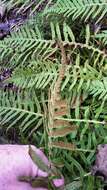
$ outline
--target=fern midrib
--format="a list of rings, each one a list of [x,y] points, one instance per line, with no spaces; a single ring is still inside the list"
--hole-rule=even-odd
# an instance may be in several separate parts
[[[31,112],[33,111],[28,111],[26,110],[13,107],[6,107],[2,106],[4,107],[0,106],[0,109],[11,110],[21,112],[25,112],[25,113],[37,116],[43,117],[43,114],[39,113]]]
[[[71,118],[67,118],[59,117],[55,117],[55,119],[60,120],[73,122],[77,122],[90,123],[99,124],[106,125],[106,121],[99,121],[95,120],[83,119],[77,119],[73,118],[75,119]]]
[[[103,51],[98,49],[98,48],[88,45],[84,43],[71,42],[67,41],[63,41],[62,40],[63,44],[67,45],[66,44],[72,45],[79,46],[82,48],[92,49],[95,53],[96,52],[100,53],[100,54],[105,56],[106,58],[107,56],[107,54]],[[51,43],[49,44],[54,44],[57,42],[54,40],[46,40],[36,39],[31,40],[34,42],[38,42],[36,41],[40,42],[44,42],[48,44]],[[28,38],[14,38],[14,41],[21,41],[22,43],[22,39],[24,42],[25,40],[29,42],[30,39]],[[13,41],[13,39],[9,39],[9,42]],[[7,45],[8,46],[10,45],[6,44],[5,47]],[[3,44],[2,47],[3,49]]]
[[[49,40],[34,38],[36,39],[32,38],[28,38],[30,37],[26,38],[22,37],[23,38],[19,37],[20,38],[9,38],[8,40],[6,39],[7,40],[3,42],[6,43],[13,41],[12,42],[14,41],[12,40],[17,41],[23,41],[21,40],[26,41],[24,40],[29,41],[31,40],[35,42],[35,41],[42,42],[46,42],[49,43],[49,42],[53,43],[51,42],[55,43],[55,41],[53,40]],[[2,45],[2,46],[6,44],[3,44],[3,45],[1,43],[0,45]]]
[[[91,49],[95,52],[101,53],[100,54],[105,56],[106,58],[107,56],[107,54],[103,51],[102,51],[97,48],[86,44],[74,42],[69,42],[63,41],[63,42],[65,45],[68,44],[72,46],[76,45],[74,46],[81,46],[79,47],[83,48]]]

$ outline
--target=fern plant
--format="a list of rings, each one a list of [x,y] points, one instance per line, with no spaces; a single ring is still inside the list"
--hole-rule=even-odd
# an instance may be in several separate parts
[[[106,130],[106,116],[107,92],[106,88],[107,78],[106,70],[107,66],[106,37],[106,29],[105,31],[101,28],[103,21],[105,24],[105,20],[107,13],[107,2],[103,0],[90,1],[84,0],[79,1],[75,0],[62,0],[48,1],[41,12],[37,12],[38,8],[44,1],[37,2],[35,7],[33,3],[29,4],[29,1],[15,1],[6,1],[12,9],[16,5],[19,7],[18,12],[26,10],[30,5],[32,18],[30,16],[28,21],[22,26],[17,29],[12,30],[10,34],[0,42],[0,63],[1,73],[3,68],[11,68],[13,74],[9,78],[3,81],[4,86],[9,84],[14,84],[18,89],[17,93],[13,89],[1,88],[0,91],[0,124],[2,127],[6,127],[7,131],[15,127],[19,128],[24,137],[31,140],[30,142],[36,142],[36,146],[43,146],[52,162],[57,166],[59,166],[68,184],[65,189],[69,188],[74,189],[87,189],[90,183],[91,188],[98,189],[102,184],[95,182],[93,177],[90,177],[90,172],[92,164],[95,158],[95,153],[97,145],[101,143],[107,143]],[[98,24],[100,28],[97,32],[93,29],[92,24],[91,19],[94,25]],[[77,19],[81,20],[79,28],[77,28],[78,23]],[[78,179],[77,183],[73,182]]]

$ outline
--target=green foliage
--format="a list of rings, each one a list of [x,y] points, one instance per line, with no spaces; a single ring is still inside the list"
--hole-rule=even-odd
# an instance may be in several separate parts
[[[98,39],[103,43],[105,44],[103,45],[107,45],[107,30],[102,31],[101,33],[99,33],[96,35],[96,39]]]
[[[65,190],[71,190],[69,189],[74,190],[79,190],[81,186],[81,182],[79,181],[75,181],[71,183],[67,185],[66,184]]]
[[[32,98],[30,97],[30,93],[17,94],[12,92],[6,92],[0,91],[0,111],[1,121],[1,125],[3,125],[7,124],[8,128],[13,127],[19,125],[21,129],[22,127],[24,132],[27,128],[29,128],[36,125],[34,124],[37,122],[38,124],[38,118],[40,118],[44,115],[41,114],[41,107],[35,93],[35,91],[32,92]],[[36,99],[36,103],[35,101]]]
[[[101,80],[97,80],[93,81],[92,82],[90,89],[89,89],[91,93],[92,95],[93,93],[94,97],[99,96],[99,100],[102,99],[106,99],[107,97],[107,78],[103,78],[102,82]]]
[[[84,0],[57,0],[56,4],[51,8],[48,11],[47,9],[45,14],[60,14],[64,16],[62,17],[69,17],[71,16],[73,21],[79,17],[80,18],[85,21],[89,20],[90,18],[92,19],[96,19],[97,17],[97,24],[107,13],[107,4],[106,0],[95,0],[97,1],[91,0],[92,1]]]
[[[31,9],[31,14],[35,13],[35,11],[37,11],[40,6],[44,6],[43,5],[45,1],[46,0],[40,0],[39,2],[39,0],[32,2],[29,0],[24,1],[26,0],[1,0],[2,5],[3,4],[6,4],[6,6],[8,9],[9,10],[13,8],[19,7],[19,9],[16,9],[17,14],[21,12],[25,13],[23,12],[26,12],[30,7]],[[44,8],[46,5],[45,3],[45,5]]]
[[[65,189],[83,189],[81,190],[100,188],[101,183],[95,181],[95,178],[90,176],[90,170],[94,160],[95,160],[95,152],[98,144],[107,143],[107,126],[106,122],[107,116],[107,56],[106,48],[107,42],[107,31],[100,29],[96,32],[93,28],[98,23],[102,25],[107,15],[107,1],[95,0],[88,1],[86,0],[59,0],[55,1],[49,1],[48,7],[44,7],[44,10],[31,18],[22,26],[16,30],[13,30],[10,35],[0,42],[0,68],[2,69],[6,67],[13,69],[12,76],[4,82],[11,82],[19,88],[18,92],[11,90],[0,89],[0,125],[8,129],[15,127],[19,127],[22,133],[25,137],[32,138],[36,146],[43,146],[51,159],[49,153],[50,151],[52,161],[57,160],[56,165],[59,166],[59,158],[61,158],[61,170],[68,184]],[[63,79],[61,81],[61,88],[58,89],[62,99],[67,101],[68,109],[68,114],[64,117],[56,115],[55,119],[69,122],[70,127],[75,126],[77,130],[67,133],[65,132],[66,135],[58,135],[54,138],[49,136],[48,125],[50,112],[48,107],[49,101],[49,91],[54,92],[54,87],[58,80],[62,59],[61,50],[58,43],[59,41],[61,42],[66,54],[67,62]],[[8,2],[13,7],[17,4],[20,8],[19,10],[25,9],[29,5],[29,1],[12,0]],[[74,149],[67,149],[67,146],[61,146],[52,148],[48,146],[48,142],[63,142],[67,145],[72,144],[76,145]],[[33,4],[31,11],[37,13],[37,6],[44,1],[38,1],[36,8]],[[65,129],[61,123],[60,129],[66,130],[67,125]],[[77,21],[81,19],[81,23]],[[53,3],[52,7],[49,5]],[[91,21],[93,21],[93,26]]]

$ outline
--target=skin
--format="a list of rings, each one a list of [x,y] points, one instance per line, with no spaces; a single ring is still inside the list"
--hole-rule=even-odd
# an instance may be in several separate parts
[[[38,188],[33,188],[29,183],[21,181],[19,181],[19,177],[21,176],[42,177],[47,177],[48,175],[46,172],[42,171],[35,165],[30,156],[28,153],[29,147],[26,145],[0,145],[0,190],[41,190],[47,190],[47,188],[40,187]],[[43,152],[38,149],[34,146],[31,146],[32,148],[45,163],[46,164],[48,165],[49,163],[48,159],[46,157]],[[56,187],[59,187],[63,185],[64,184],[64,180],[63,178],[61,179],[55,179],[53,182]]]

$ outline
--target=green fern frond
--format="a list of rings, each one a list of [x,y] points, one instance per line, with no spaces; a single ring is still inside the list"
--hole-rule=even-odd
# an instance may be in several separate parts
[[[105,30],[100,33],[95,36],[98,38],[107,38],[107,30]]]
[[[10,80],[7,80],[7,82],[12,82],[17,86],[23,89],[32,88],[40,89],[44,89],[47,87],[54,85],[57,79],[58,75],[58,71],[60,66],[57,62],[53,64],[53,62],[39,62],[41,61],[35,62],[34,60],[29,66],[29,67],[22,69],[24,68],[18,68],[14,71]],[[101,73],[100,75],[100,67],[98,71],[98,66],[94,65],[95,63],[92,64],[88,58],[84,63],[79,53],[77,55],[73,60],[74,65],[70,65],[66,66],[66,71],[65,76],[62,82],[61,89],[62,92],[66,90],[68,90],[70,93],[76,86],[76,93],[79,93],[82,88],[85,84],[85,89],[88,90],[91,83],[91,81],[96,79],[96,78],[100,79],[102,75]],[[100,66],[100,61],[98,63]],[[101,63],[102,65],[102,61],[101,59]]]
[[[12,77],[8,80],[5,82],[10,82],[15,84],[18,87],[22,89],[34,88],[39,89],[44,89],[48,86],[53,85],[51,84],[55,83],[58,73],[57,74],[58,66],[57,64],[53,64],[53,62],[42,62],[38,60],[36,63],[36,61],[32,61],[27,68],[20,68],[20,67],[16,69],[15,70],[12,75]]]
[[[46,6],[45,0],[42,0],[38,1],[40,0],[32,1],[32,2],[29,0],[3,0],[3,4],[4,2],[8,8],[9,9],[11,9],[15,7],[19,7],[16,11],[16,13],[24,12],[28,10],[29,9],[31,9],[31,14],[32,14],[37,11],[40,6],[44,5],[45,2],[44,10]]]
[[[15,85],[24,89],[25,87],[25,89],[35,87],[37,89],[46,89],[44,88],[51,84],[52,83],[54,79],[55,80],[57,77],[57,73],[52,73],[51,71],[47,72],[46,71],[36,74],[32,75],[34,74],[28,75],[30,74],[25,75],[25,74],[26,73],[21,70],[19,70],[17,74],[15,71],[15,73],[11,80],[9,81],[14,82]],[[21,72],[21,73],[19,76],[18,73]],[[26,71],[27,73],[27,70]]]
[[[100,33],[96,34],[96,37],[95,35],[96,39],[99,39],[103,44],[107,45],[107,30],[105,30]]]
[[[89,90],[91,94],[95,97],[97,96],[99,99],[103,99],[106,100],[107,98],[107,78],[106,77],[102,79],[104,80],[93,80],[92,82]]]
[[[27,93],[22,94],[22,95],[11,92],[4,92],[0,90],[0,123],[2,126],[4,125],[8,126],[8,129],[12,127],[17,126],[20,122],[20,128],[25,130],[30,127],[35,126],[39,119],[41,119],[43,116],[40,109],[40,105],[38,106],[39,101],[38,100],[35,93],[33,92],[34,97],[32,100],[30,97]]]
[[[50,32],[51,36],[49,39],[45,39],[44,34],[41,33],[38,26],[36,26],[33,30],[32,26],[29,30],[29,25],[23,26],[25,27],[20,28],[20,30],[16,32],[13,32],[10,37],[6,38],[4,41],[0,41],[0,45],[1,63],[6,57],[8,60],[8,66],[12,67],[16,67],[19,65],[26,66],[32,59],[35,60],[49,60],[53,55],[55,60],[55,56],[59,51],[57,40],[61,40],[62,41],[64,46],[68,45],[70,54],[78,49],[87,49],[89,53],[91,50],[93,55],[97,54],[95,63],[96,62],[97,62],[100,57],[100,56],[104,58],[104,60],[107,56],[105,52],[94,46],[89,44],[90,32],[88,27],[86,30],[86,36],[85,43],[77,43],[74,35],[73,32],[69,26],[64,22],[62,27],[57,23],[51,23],[50,26],[51,30]]]
[[[63,40],[62,36],[63,36],[64,33],[64,40],[68,41],[75,42],[75,38],[72,31],[69,26],[65,23],[64,22],[63,29],[63,33],[61,33],[61,29],[58,23],[56,24],[51,23],[51,32],[52,38],[50,39],[45,40],[43,35],[40,31],[39,27],[36,24],[35,28],[34,26],[29,28],[29,24],[22,27],[16,32],[12,32],[10,37],[6,38],[4,41],[0,41],[0,45],[1,61],[7,57],[8,57],[8,66],[12,67],[20,65],[26,65],[31,59],[40,60],[46,60],[50,57],[55,54],[56,51],[58,51],[58,48],[56,43],[56,39],[60,39]]]
[[[96,19],[97,24],[107,13],[107,2],[104,0],[98,0],[94,1],[94,0],[89,1],[85,0],[78,0],[80,1],[74,0],[57,0],[57,2],[54,6],[47,10],[46,11],[44,14],[50,14],[48,15],[55,14],[60,15],[60,14],[64,16],[65,17],[69,17],[71,16],[73,21],[79,17],[83,20],[86,21],[91,18],[92,19]]]

